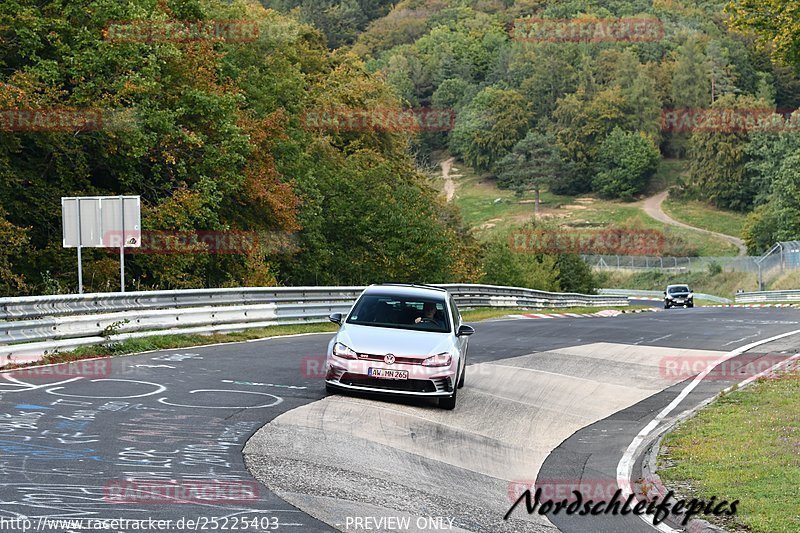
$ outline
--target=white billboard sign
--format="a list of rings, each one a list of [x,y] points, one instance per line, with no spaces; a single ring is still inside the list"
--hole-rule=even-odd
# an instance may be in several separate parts
[[[141,229],[140,196],[115,196],[113,197],[62,197],[63,243],[64,248],[93,247],[117,248],[124,247],[139,247],[141,243]]]
[[[112,196],[110,197],[62,197],[63,248],[77,248],[78,256],[78,283],[79,293],[83,293],[82,262],[81,249],[85,247],[120,248],[120,277],[121,291],[125,293],[124,248],[141,247],[141,204],[139,196]]]

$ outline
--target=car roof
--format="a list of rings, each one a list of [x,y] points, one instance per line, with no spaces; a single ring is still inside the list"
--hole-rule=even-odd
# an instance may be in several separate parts
[[[375,293],[391,295],[434,298],[439,299],[443,299],[447,297],[447,291],[443,288],[425,285],[417,284],[388,283],[386,284],[379,284],[371,285],[365,289],[365,293]]]
[[[672,284],[667,286],[667,288],[676,287],[688,287],[688,283],[682,283],[680,284]]]

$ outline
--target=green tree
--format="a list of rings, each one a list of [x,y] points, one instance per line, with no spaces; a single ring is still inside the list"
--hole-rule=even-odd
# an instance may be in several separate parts
[[[529,124],[529,114],[524,100],[520,94],[515,91],[490,87],[479,92],[458,116],[450,140],[451,148],[469,165],[480,170],[488,170],[524,136]]]
[[[5,212],[0,206],[0,243],[3,243],[0,247],[0,296],[12,296],[24,291],[26,286],[23,276],[17,273],[12,262],[15,256],[24,253],[28,243],[28,237],[25,229],[16,226],[7,221],[5,217]]]
[[[720,41],[712,40],[706,48],[706,53],[710,70],[711,92],[711,102],[715,101],[721,96],[727,94],[735,94],[740,92],[736,85],[737,79],[737,74],[735,70],[735,66],[731,64],[729,50],[721,45]]]
[[[291,12],[304,22],[311,24],[323,31],[327,38],[328,45],[332,48],[337,48],[353,43],[360,32],[366,28],[370,21],[380,18],[389,12],[392,2],[385,0],[345,0],[341,1],[325,0],[262,0],[263,6],[287,13]]]
[[[593,186],[598,193],[605,197],[631,200],[637,194],[643,191],[648,181],[657,170],[660,158],[659,150],[648,137],[642,133],[626,132],[619,128],[615,128],[603,142],[599,149]]]
[[[777,241],[798,240],[800,237],[800,153],[794,152],[782,161],[775,177],[769,202],[763,204],[748,216],[743,233],[744,239],[751,254],[762,254]]]
[[[800,139],[791,127],[800,117],[796,113],[790,117],[775,115],[770,120],[770,124],[780,125],[782,121],[787,127],[787,131],[783,132],[768,131],[764,132],[754,132],[750,134],[745,149],[746,161],[745,166],[746,178],[751,184],[754,192],[753,205],[758,206],[770,201],[773,193],[773,185],[786,158],[795,153],[800,153]]]
[[[477,88],[461,78],[451,78],[443,81],[432,95],[431,103],[434,108],[451,109],[456,112],[460,112],[469,100],[473,98],[477,92]]]
[[[591,189],[595,162],[600,144],[615,127],[624,127],[626,119],[624,110],[626,102],[618,87],[610,87],[591,94],[582,88],[574,93],[559,99],[557,108],[554,113],[553,129],[561,152],[569,156],[573,169],[570,178],[553,182],[553,192],[572,194],[586,192]]]
[[[519,83],[519,90],[529,102],[535,119],[540,120],[550,117],[557,106],[558,99],[575,91],[577,87],[578,77],[577,71],[574,65],[575,55],[563,47],[555,45],[546,46],[547,43],[534,48],[530,47],[520,47],[513,57],[512,68],[512,73],[518,71],[525,76]]]
[[[764,41],[769,43],[776,57],[800,68],[800,4],[794,0],[731,0],[727,7],[727,11],[732,14],[731,23],[736,28],[754,31]]]
[[[499,187],[514,190],[519,197],[529,190],[535,190],[535,214],[539,214],[540,190],[554,180],[561,179],[569,172],[566,162],[562,158],[552,135],[531,130],[527,133],[526,137],[516,143],[510,153],[503,157],[497,164],[495,170],[497,174]]]
[[[752,207],[755,192],[746,169],[748,158],[746,149],[749,141],[747,131],[721,128],[716,131],[697,131],[692,134],[689,153],[690,159],[689,176],[691,181],[690,188],[694,195],[722,208],[744,211]],[[716,101],[712,109],[738,109],[749,110],[755,108],[764,108],[764,104],[751,97],[735,97],[727,94]]]
[[[709,60],[705,54],[702,42],[695,37],[691,37],[675,51],[671,93],[672,106],[679,108],[706,108],[712,103],[711,94],[711,83],[709,77],[710,69]]]

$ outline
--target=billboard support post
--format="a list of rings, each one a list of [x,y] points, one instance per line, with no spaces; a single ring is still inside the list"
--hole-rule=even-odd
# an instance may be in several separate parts
[[[119,199],[121,208],[120,210],[121,236],[119,245],[120,263],[120,280],[121,292],[125,293],[125,256],[124,252],[125,240],[125,220],[124,197],[120,195]]]
[[[83,294],[83,287],[82,264],[82,257],[81,234],[81,220],[79,214],[76,218],[78,239],[77,250],[78,272],[78,290],[79,294]],[[80,198],[77,201],[77,209],[78,215],[80,212]]]

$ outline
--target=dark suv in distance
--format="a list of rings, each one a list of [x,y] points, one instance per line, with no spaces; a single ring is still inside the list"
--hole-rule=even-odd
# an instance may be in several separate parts
[[[674,285],[669,285],[664,292],[664,308],[668,309],[672,307],[679,306],[689,308],[694,307],[693,294],[688,285],[682,284],[678,284]]]

